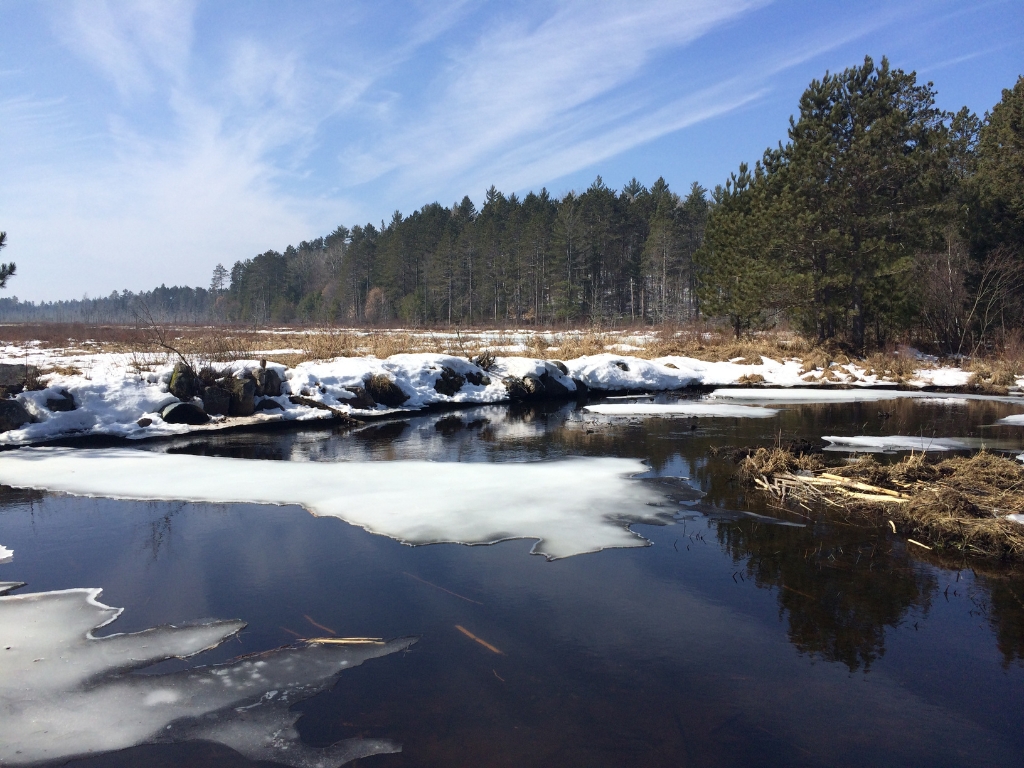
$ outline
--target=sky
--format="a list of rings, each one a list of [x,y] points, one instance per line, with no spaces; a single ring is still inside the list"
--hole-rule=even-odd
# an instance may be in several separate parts
[[[661,175],[681,194],[696,180],[709,189],[786,137],[789,117],[810,80],[861,63],[866,54],[934,82],[939,107],[986,112],[1024,71],[1024,4],[1019,0],[863,0],[843,3],[826,0],[562,0],[493,2],[217,0],[38,0],[0,0],[0,226],[9,240],[0,258],[18,265],[4,295],[35,301],[79,298],[165,285],[208,285],[213,267],[327,234],[340,224],[377,223],[436,201],[448,206],[468,194],[479,206],[488,187],[519,195],[545,187],[554,195],[587,188],[598,175],[617,190],[634,177],[649,186]]]

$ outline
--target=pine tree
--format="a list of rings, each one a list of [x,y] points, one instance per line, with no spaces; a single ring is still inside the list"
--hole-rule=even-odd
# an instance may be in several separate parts
[[[0,289],[5,288],[8,281],[16,272],[16,264],[13,262],[9,263],[4,263],[0,264]],[[0,250],[7,246],[7,237],[6,232],[0,232]]]

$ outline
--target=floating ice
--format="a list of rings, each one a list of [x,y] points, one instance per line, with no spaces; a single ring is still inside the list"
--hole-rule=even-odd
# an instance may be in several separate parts
[[[1015,414],[1004,417],[998,420],[997,424],[1018,426],[1024,426],[1024,413],[1020,414]]]
[[[921,393],[902,391],[891,389],[822,389],[803,387],[801,388],[724,388],[716,389],[710,394],[709,399],[747,400],[796,404],[835,403],[869,402],[911,397],[920,397]]]
[[[55,448],[36,448],[0,453],[0,482],[9,485],[67,492],[72,494],[146,500],[188,500],[218,503],[241,502],[301,505],[316,515],[335,516],[367,530],[413,544],[445,542],[480,544],[519,538],[539,539],[532,551],[554,559],[614,547],[645,546],[645,540],[628,529],[629,521],[657,519],[657,510],[650,505],[665,502],[663,493],[629,477],[648,470],[642,461],[618,458],[577,458],[547,462],[513,463],[437,463],[424,461],[314,462],[281,462],[154,453],[129,449],[78,450]]]
[[[0,545],[0,564],[8,562],[13,559],[13,551],[9,549],[2,545]]]
[[[716,403],[681,403],[679,404],[603,404],[584,406],[586,411],[609,416],[641,416],[664,417],[687,416],[753,418],[769,418],[777,415],[779,410],[752,406],[733,405]]]
[[[187,626],[163,626],[136,633],[95,638],[92,631],[112,623],[122,611],[98,602],[99,589],[76,589],[0,597],[0,765],[24,765],[122,749],[143,743],[174,742],[202,739],[227,745],[253,760],[267,760],[301,768],[335,765],[368,755],[401,749],[389,741],[352,739],[321,750],[301,745],[294,724],[299,715],[288,711],[293,704],[330,686],[336,674],[366,660],[403,650],[416,641],[410,638],[357,646],[304,643],[242,658],[225,665],[201,667],[165,675],[132,675],[126,673],[173,657],[185,658],[216,646],[246,626],[242,621],[213,621]]]
[[[822,439],[830,443],[824,450],[855,451],[881,453],[912,450],[919,451],[938,451],[969,450],[973,446],[961,439],[894,435],[892,436],[823,436]]]

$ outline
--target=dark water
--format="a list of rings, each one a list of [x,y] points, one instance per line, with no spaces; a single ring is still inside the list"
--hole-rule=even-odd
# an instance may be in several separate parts
[[[996,566],[942,561],[860,521],[780,513],[736,484],[731,460],[710,450],[837,434],[914,434],[981,437],[991,446],[1020,449],[1024,429],[984,426],[1020,408],[989,402],[930,404],[905,401],[788,407],[774,419],[611,419],[590,417],[571,407],[478,409],[375,425],[352,434],[323,430],[235,435],[148,445],[148,449],[274,460],[434,459],[440,461],[523,461],[578,455],[634,457],[648,461],[652,477],[681,478],[707,495],[686,505],[675,524],[634,526],[653,545],[548,561],[529,554],[531,540],[487,546],[435,545],[410,548],[331,518],[315,518],[298,507],[128,502],[75,498],[5,489],[0,497],[0,542],[16,551],[14,562],[0,566],[0,580],[27,581],[29,591],[100,585],[104,602],[127,609],[111,630],[124,632],[205,617],[244,619],[248,630],[191,663],[213,663],[331,631],[350,636],[421,636],[414,648],[343,673],[334,689],[299,704],[303,740],[318,746],[357,735],[398,739],[405,752],[359,761],[374,766],[1024,765],[1024,576]],[[196,744],[139,748],[71,763],[78,766],[254,765],[224,747]],[[188,666],[176,660],[147,670],[155,674]],[[779,525],[744,513],[774,516],[805,527]],[[500,655],[462,634],[456,624],[491,644]]]

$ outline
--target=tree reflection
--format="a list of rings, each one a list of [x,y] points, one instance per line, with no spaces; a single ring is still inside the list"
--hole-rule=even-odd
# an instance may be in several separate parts
[[[927,612],[938,583],[931,573],[916,565],[903,548],[894,548],[873,529],[816,521],[802,529],[744,520],[722,521],[716,526],[719,541],[737,564],[743,564],[745,578],[752,578],[759,587],[777,589],[780,612],[789,620],[789,639],[799,651],[846,665],[852,672],[862,667],[866,670],[885,653],[885,629],[897,626],[912,608]]]

